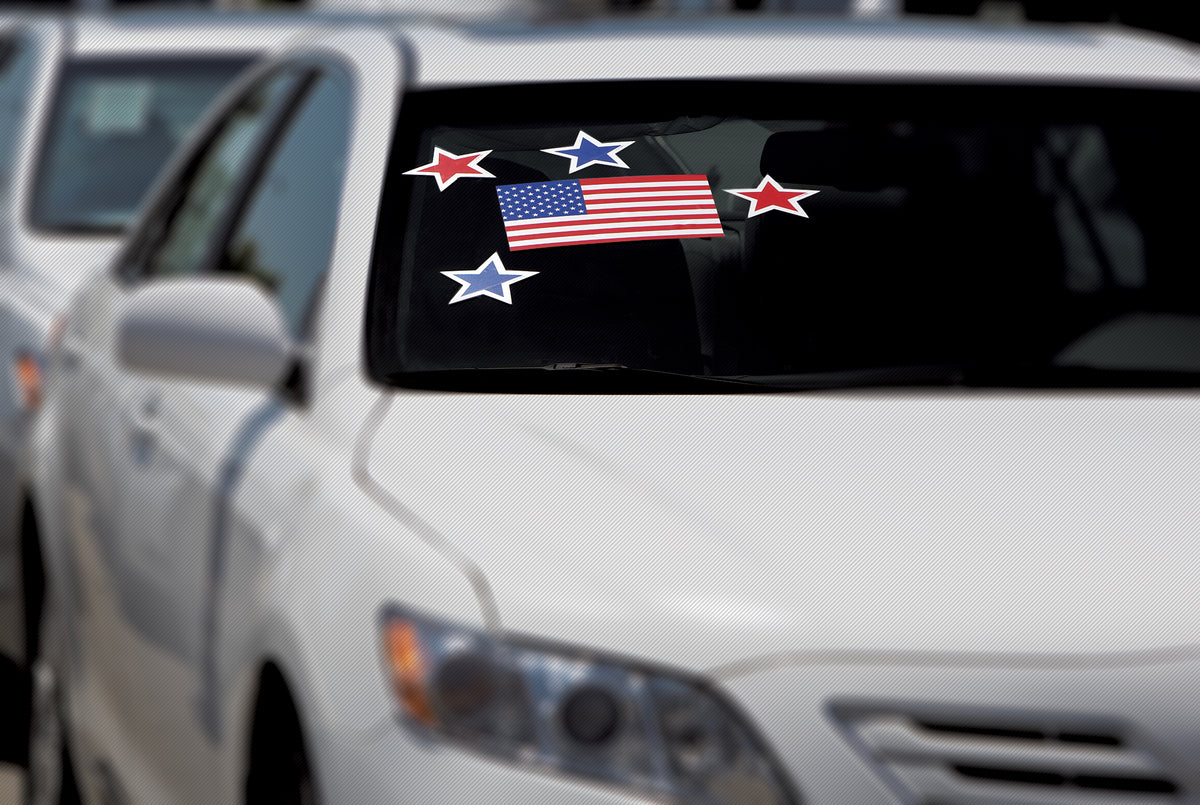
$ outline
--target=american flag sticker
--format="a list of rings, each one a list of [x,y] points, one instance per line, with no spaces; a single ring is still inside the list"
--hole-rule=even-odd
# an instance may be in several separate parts
[[[510,251],[539,248],[625,241],[724,236],[710,187],[706,175],[662,175],[551,181],[497,186],[497,191]]]

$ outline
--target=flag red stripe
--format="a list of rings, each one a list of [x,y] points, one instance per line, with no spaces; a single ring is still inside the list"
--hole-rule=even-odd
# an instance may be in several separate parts
[[[604,184],[645,183],[656,182],[666,184],[691,183],[708,182],[707,175],[654,175],[650,176],[639,176],[579,179],[582,189],[593,185]]]
[[[581,193],[585,200],[589,198],[634,198],[659,195],[671,198],[692,198],[712,200],[711,189],[705,186],[655,186],[603,187],[582,188]]]
[[[602,197],[594,197],[585,195],[584,200],[588,210],[616,206],[626,206],[641,203],[656,202],[689,203],[707,208],[713,208],[710,195],[675,195],[649,194],[627,195],[618,195]]]
[[[532,224],[545,225],[556,223],[567,225],[581,220],[610,221],[625,215],[633,217],[648,217],[658,215],[664,215],[675,218],[684,217],[702,217],[706,216],[717,217],[717,211],[713,208],[691,206],[683,207],[675,205],[664,205],[660,206],[645,206],[619,207],[611,209],[595,210],[588,214],[571,216],[549,216],[538,218],[522,218],[504,222],[506,226],[511,226]]]
[[[519,234],[528,229],[550,230],[555,229],[566,231],[585,227],[591,229],[605,228],[620,229],[636,226],[648,229],[655,229],[670,225],[693,226],[706,226],[721,225],[720,219],[715,216],[704,216],[686,217],[675,216],[668,218],[647,219],[641,218],[618,219],[599,222],[580,220],[559,224],[548,222],[530,224],[526,221],[522,227],[505,227],[511,234]]]
[[[641,241],[657,239],[677,239],[682,236],[678,233],[669,233],[665,234],[647,234],[617,237],[600,239],[596,238],[589,239],[585,238],[549,243],[542,243],[510,244],[510,252],[539,248],[579,245],[594,245],[600,243],[612,243]],[[720,237],[723,233],[707,233],[702,235],[698,234],[694,237]]]
[[[670,215],[634,216],[601,219],[594,221],[594,226],[609,225],[633,224],[642,222],[675,221],[689,217],[676,214]],[[533,228],[546,228],[555,226],[555,221],[551,218],[544,219],[526,219],[521,221],[505,223],[506,230],[514,233]],[[720,225],[720,218],[714,214],[699,214],[691,217],[700,222],[716,224]],[[558,226],[564,228],[573,228],[581,224],[590,223],[586,217],[580,216],[569,222],[564,222]]]
[[[510,242],[514,243],[523,241],[554,237],[572,237],[577,236],[584,239],[592,235],[602,235],[606,233],[668,232],[678,232],[711,231],[719,228],[719,224],[707,223],[707,224],[642,226],[631,225],[627,226],[617,226],[601,229],[565,229],[522,234],[514,233],[510,235]]]
[[[607,212],[627,210],[694,210],[698,212],[717,212],[712,204],[678,203],[674,200],[653,203],[649,203],[644,199],[637,202],[626,203],[594,204],[588,204],[588,212]],[[548,218],[557,216],[546,216]]]
[[[519,219],[505,222],[506,228],[533,226],[559,225],[567,227],[582,223],[593,223],[620,222],[624,220],[675,220],[700,218],[705,219],[720,220],[714,212],[707,210],[697,210],[677,211],[670,208],[657,207],[645,210],[622,210],[582,215]]]

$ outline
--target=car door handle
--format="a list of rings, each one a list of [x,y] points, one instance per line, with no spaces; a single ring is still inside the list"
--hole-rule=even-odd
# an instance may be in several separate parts
[[[157,436],[159,429],[158,421],[152,418],[136,414],[129,418],[127,425],[129,430],[132,435],[141,439],[151,439]]]

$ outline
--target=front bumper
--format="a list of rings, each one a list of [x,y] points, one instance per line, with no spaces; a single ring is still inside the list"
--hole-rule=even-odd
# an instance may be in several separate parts
[[[465,805],[469,803],[511,803],[515,805],[642,805],[656,800],[634,797],[616,790],[538,770],[501,763],[454,747],[423,741],[393,720],[366,734],[325,735],[317,740],[326,745],[311,747],[317,758],[317,782],[324,802],[345,803],[390,803],[394,805]]]

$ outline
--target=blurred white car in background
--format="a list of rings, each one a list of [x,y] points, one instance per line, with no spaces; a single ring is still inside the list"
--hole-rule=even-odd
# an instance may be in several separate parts
[[[305,21],[191,14],[113,17],[13,17],[0,68],[0,100],[6,114],[0,124],[0,499],[0,654],[22,665],[28,646],[23,612],[22,567],[36,562],[36,556],[24,556],[19,530],[24,455],[31,420],[40,402],[44,349],[54,315],[63,308],[72,289],[92,270],[107,264],[154,178],[217,95],[260,55],[304,29]],[[5,722],[20,729],[19,718]]]
[[[110,271],[90,277],[68,309],[35,439],[28,531],[41,537],[47,592],[37,661],[32,784],[35,803],[77,793],[96,802],[682,803],[708,805],[1200,802],[1200,543],[1194,537],[1200,476],[1200,282],[1187,255],[1196,213],[1199,62],[1189,51],[1155,39],[1099,32],[744,20],[538,28],[510,25],[343,30],[272,61],[239,86],[159,187]]]
[[[352,10],[388,11],[395,13],[436,13],[439,17],[462,19],[514,14],[524,17],[531,15],[566,18],[593,17],[609,14],[684,15],[720,13],[735,9],[768,13],[791,13],[851,16],[897,15],[902,11],[902,0],[452,0],[338,0],[310,0],[307,7],[327,11]]]

